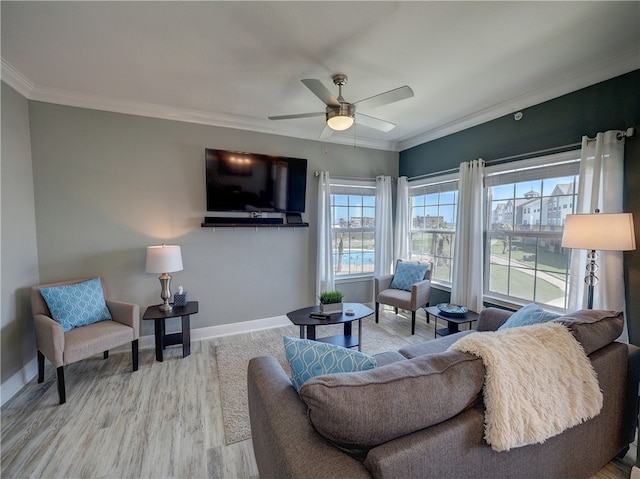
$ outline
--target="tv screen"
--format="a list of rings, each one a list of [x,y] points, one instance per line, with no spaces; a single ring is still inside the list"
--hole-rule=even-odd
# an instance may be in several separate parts
[[[306,181],[307,160],[305,159],[213,149],[205,149],[206,179],[207,211],[266,212],[296,212],[303,213],[305,209]]]

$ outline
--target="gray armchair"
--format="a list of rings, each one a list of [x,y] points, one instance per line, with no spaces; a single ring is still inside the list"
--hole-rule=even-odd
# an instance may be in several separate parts
[[[107,359],[109,350],[127,343],[132,342],[132,355],[133,371],[138,371],[138,345],[140,314],[138,305],[110,300],[106,297],[104,281],[101,283],[107,307],[111,313],[112,319],[74,328],[64,333],[62,325],[52,319],[50,310],[40,292],[40,288],[45,288],[80,283],[88,279],[79,279],[39,285],[31,287],[31,303],[34,320],[38,361],[38,383],[42,383],[44,379],[44,362],[45,356],[57,370],[58,391],[60,404],[64,404],[66,400],[64,377],[64,366],[73,363],[102,352],[105,360]]]
[[[394,307],[396,315],[399,308],[412,312],[412,316],[411,335],[415,334],[416,312],[419,308],[429,305],[430,297],[431,274],[433,269],[433,264],[429,262],[429,268],[427,269],[423,280],[413,284],[410,291],[390,288],[395,275],[387,275],[374,278],[375,310],[375,322],[379,323],[379,308],[380,304],[386,304]],[[429,321],[429,315],[426,316],[427,324]],[[398,259],[398,264],[402,261]]]

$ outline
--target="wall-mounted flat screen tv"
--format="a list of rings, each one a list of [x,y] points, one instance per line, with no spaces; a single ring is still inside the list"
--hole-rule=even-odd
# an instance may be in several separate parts
[[[250,212],[296,212],[303,213],[305,209],[307,159],[213,149],[205,149],[206,169],[206,193],[207,211]]]

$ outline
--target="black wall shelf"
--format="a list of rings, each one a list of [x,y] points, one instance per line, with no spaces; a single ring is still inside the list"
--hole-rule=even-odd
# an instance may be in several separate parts
[[[240,217],[236,218],[232,217],[205,217],[203,222],[201,224],[202,227],[289,227],[308,227],[309,223],[285,223],[283,218],[258,218]]]
[[[201,227],[252,227],[283,227],[287,228],[304,227],[308,227],[310,223],[291,224],[279,223],[281,224],[261,223],[231,223],[233,222],[225,223],[214,223],[202,222]]]

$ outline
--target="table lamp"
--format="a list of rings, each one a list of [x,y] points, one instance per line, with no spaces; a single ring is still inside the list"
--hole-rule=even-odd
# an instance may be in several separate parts
[[[183,266],[180,246],[164,244],[160,246],[151,246],[147,247],[146,262],[146,273],[161,273],[159,280],[161,284],[161,297],[164,303],[159,306],[159,310],[167,312],[172,311],[173,307],[169,302],[171,296],[170,287],[170,282],[172,277],[168,273],[179,271],[183,270]]]
[[[596,250],[609,251],[627,251],[636,249],[633,219],[632,213],[616,213],[604,214],[597,211],[592,214],[582,214],[566,215],[561,246],[567,248],[588,250],[587,257],[588,261],[586,269],[587,273],[584,280],[588,287],[588,309],[593,309],[593,298],[594,286],[600,281],[595,274],[599,267],[596,263],[597,255]]]

